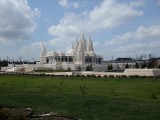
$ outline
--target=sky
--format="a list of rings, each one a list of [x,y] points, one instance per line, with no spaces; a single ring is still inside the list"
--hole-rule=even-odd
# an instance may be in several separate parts
[[[93,42],[94,48],[95,53],[99,54],[103,56],[104,60],[116,59],[118,57],[130,57],[135,58],[136,56],[145,55],[151,54],[156,57],[160,57],[160,0],[0,0],[0,60],[4,59],[17,60],[21,57],[22,60],[39,60],[42,43],[46,46],[47,51],[53,50],[59,52],[59,51],[66,52],[70,52],[72,47],[72,43],[76,41],[77,38],[79,41],[84,33],[86,40],[88,40],[90,35]]]

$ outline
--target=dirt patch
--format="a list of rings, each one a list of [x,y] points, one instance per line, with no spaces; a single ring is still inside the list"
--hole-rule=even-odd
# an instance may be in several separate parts
[[[0,120],[78,120],[76,119],[71,117],[59,115],[59,114],[52,112],[44,114],[38,115],[34,115],[31,108],[13,108],[5,107],[1,107],[0,110]]]

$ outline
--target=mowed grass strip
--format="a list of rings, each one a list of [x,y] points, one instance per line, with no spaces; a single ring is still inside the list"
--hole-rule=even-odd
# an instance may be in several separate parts
[[[85,120],[146,120],[160,120],[160,79],[158,78],[124,78],[103,78],[81,77],[57,77],[49,76],[27,75],[0,75],[0,106],[21,107],[31,107],[35,113],[44,113],[52,111],[56,112],[62,115],[65,115]]]

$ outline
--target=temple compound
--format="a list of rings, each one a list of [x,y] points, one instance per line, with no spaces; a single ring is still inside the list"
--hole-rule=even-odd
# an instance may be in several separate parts
[[[106,65],[107,64],[103,63],[103,59],[102,56],[95,54],[91,37],[88,38],[90,39],[86,42],[84,35],[83,35],[81,39],[78,41],[77,39],[76,43],[73,43],[72,46],[72,51],[71,53],[67,53],[52,51],[47,52],[47,51],[44,45],[42,45],[42,49],[40,55],[40,60],[39,64],[34,68],[37,70],[69,70],[84,71],[88,70],[99,71],[106,71],[107,69]]]
[[[81,39],[72,44],[72,48],[70,53],[68,53],[52,51],[47,52],[47,51],[45,47],[43,43],[42,48],[40,54],[40,61],[35,64],[16,64],[14,63],[10,64],[9,63],[7,67],[1,67],[0,71],[5,72],[29,72],[42,71],[46,70],[45,74],[64,75],[77,75],[75,74],[84,75],[98,75],[102,76],[107,75],[107,76],[111,75],[118,76],[124,75],[128,76],[132,75],[145,76],[160,76],[160,69],[155,68],[151,69],[143,68],[139,65],[137,65],[141,67],[136,68],[136,63],[141,63],[141,62],[131,59],[126,59],[126,61],[123,60],[125,59],[118,59],[114,61],[103,61],[103,60],[102,56],[98,55],[94,52],[93,44],[90,36],[86,43],[86,40],[83,34]],[[106,73],[108,66],[112,65],[113,69],[111,71],[107,72]],[[124,72],[116,72],[113,70],[124,70]],[[47,72],[51,70],[55,71],[57,72],[47,73]],[[126,64],[128,64],[128,68],[126,70]],[[71,70],[71,72],[66,72],[66,70],[69,71]],[[159,64],[159,62],[155,64]]]

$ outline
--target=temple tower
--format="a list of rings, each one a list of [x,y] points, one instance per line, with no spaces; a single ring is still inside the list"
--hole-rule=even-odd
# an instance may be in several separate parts
[[[87,53],[89,54],[94,53],[93,44],[90,36],[88,41],[87,48]]]
[[[87,48],[86,41],[83,33],[82,38],[82,40],[81,41],[83,45],[84,51],[85,53],[87,50]]]
[[[76,63],[79,64],[84,65],[85,63],[85,55],[84,50],[83,41],[80,41],[77,52],[77,58]]]
[[[46,63],[46,57],[45,59],[46,53],[46,49],[43,43],[42,42],[42,47],[40,55],[40,63],[42,64]]]
[[[79,45],[78,37],[75,44],[75,52],[73,53],[77,54],[78,49]]]

